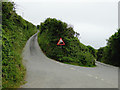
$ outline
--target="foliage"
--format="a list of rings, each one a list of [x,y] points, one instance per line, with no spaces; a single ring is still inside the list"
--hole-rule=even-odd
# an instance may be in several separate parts
[[[2,88],[1,84],[2,86],[2,33],[1,28],[2,30],[1,26],[2,26],[0,23],[0,89]]]
[[[25,74],[25,69],[22,63],[22,59],[21,55],[24,45],[25,47],[26,42],[30,36],[34,34],[36,31],[36,26],[35,26],[31,23],[25,20],[20,16],[16,14],[15,10],[14,3],[8,2],[3,2],[2,5],[2,11],[3,9],[2,18],[3,18],[2,25],[2,88],[13,88],[18,87],[23,83]]]
[[[77,37],[74,37],[75,33],[72,27],[68,26],[66,23],[61,21],[54,18],[52,19],[53,18],[48,18],[44,21],[46,22],[41,23],[40,28],[40,32],[38,36],[38,41],[40,46],[43,51],[48,57],[56,60],[62,62],[67,63],[65,62],[70,63],[72,63],[70,64],[74,63],[85,66],[93,66],[95,65],[94,58],[87,47],[81,43],[80,42]],[[65,44],[66,45],[62,46],[57,45],[57,41],[58,42],[61,37],[65,43]]]
[[[1,74],[2,71],[1,68],[2,70],[2,2],[0,2],[0,76],[1,77],[3,77],[2,76],[2,72]],[[1,85],[2,85],[2,81],[1,78],[0,78],[0,90],[2,86]]]
[[[100,63],[103,56],[103,53],[104,47],[102,47],[98,49],[97,54],[97,61],[100,61]]]
[[[104,62],[105,63],[113,65],[118,66],[120,67],[120,59],[119,61],[120,57],[120,54],[119,56],[120,50],[120,30],[119,28],[118,32],[117,32],[113,35],[107,40],[108,42],[107,41],[107,46],[102,48],[102,51],[101,48],[98,50],[97,55],[97,60],[100,61]]]
[[[39,27],[41,26],[37,25],[37,29],[39,29]]]
[[[92,46],[88,45],[87,47],[88,47],[90,53],[96,58],[96,51]]]

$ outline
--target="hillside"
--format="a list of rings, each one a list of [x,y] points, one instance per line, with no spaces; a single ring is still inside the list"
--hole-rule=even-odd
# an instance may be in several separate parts
[[[36,28],[36,26],[29,22],[25,20],[20,16],[16,14],[14,3],[8,2],[3,2],[2,5],[2,37],[2,88],[14,88],[18,87],[22,84],[24,83],[25,69],[25,68],[22,63],[22,59],[21,55],[24,45],[25,47],[26,42],[29,38],[32,35],[37,31]]]
[[[107,40],[107,46],[99,48],[97,54],[97,60],[104,63],[109,64],[120,67],[120,54],[119,56],[120,52],[120,29],[118,29],[118,31]]]
[[[43,51],[48,57],[53,59],[64,63],[77,65],[91,67],[95,66],[94,56],[89,52],[89,48],[80,42],[75,34],[79,34],[75,32],[71,26],[67,25],[67,23],[61,21],[54,18],[48,18],[38,27],[40,28],[40,32],[38,36],[38,42],[40,46]],[[62,46],[58,45],[57,44],[60,38],[62,38],[65,43],[66,44]]]

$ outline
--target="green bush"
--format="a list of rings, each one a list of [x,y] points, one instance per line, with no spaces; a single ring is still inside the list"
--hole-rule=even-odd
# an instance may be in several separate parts
[[[97,60],[105,63],[120,67],[120,54],[119,56],[120,50],[120,29],[118,29],[118,32],[117,32],[113,35],[107,40],[107,46],[106,46],[102,48],[98,49],[97,56]]]
[[[96,51],[92,46],[88,45],[87,47],[88,47],[90,53],[96,58]]]
[[[48,57],[61,62],[67,63],[71,63],[87,66],[93,66],[95,65],[94,61],[94,57],[93,56],[89,51],[88,47],[81,43],[80,42],[77,37],[73,36],[75,35],[75,33],[72,27],[69,27],[66,23],[61,21],[54,18],[53,19],[49,18],[44,21],[46,22],[41,23],[40,28],[40,33],[38,35],[38,42],[40,46],[43,51]],[[62,46],[57,45],[57,41],[58,42],[61,37],[65,43],[65,44],[66,45]]]
[[[95,62],[92,55],[88,52],[82,53],[83,52],[79,53],[79,56],[78,57],[81,62],[80,64],[84,65],[85,66],[91,66],[95,65]]]
[[[17,15],[14,9],[14,3],[8,2],[3,2],[2,5],[2,11],[3,9],[2,18],[3,18],[2,25],[2,88],[16,88],[20,86],[20,85],[24,83],[25,69],[25,68],[22,63],[22,59],[21,54],[24,47],[26,43],[26,42],[32,34],[33,35],[36,31],[36,26],[35,26],[31,23],[30,23],[22,18],[21,16]]]
[[[60,60],[58,61],[64,62],[66,62],[71,63],[75,61],[71,58],[69,57],[68,57],[63,57],[58,59]]]

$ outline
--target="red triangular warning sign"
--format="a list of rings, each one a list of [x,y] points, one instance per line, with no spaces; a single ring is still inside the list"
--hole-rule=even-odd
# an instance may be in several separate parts
[[[65,45],[64,40],[63,42],[62,38],[60,38],[57,44],[58,45]]]

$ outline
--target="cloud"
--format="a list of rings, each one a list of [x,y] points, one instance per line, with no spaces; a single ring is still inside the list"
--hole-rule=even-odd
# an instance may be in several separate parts
[[[36,25],[39,25],[41,21],[42,23],[47,17],[56,18],[74,26],[74,30],[80,33],[81,38],[80,39],[81,42],[87,45],[91,45],[95,48],[98,48],[106,45],[106,39],[108,39],[111,35],[115,33],[118,26],[117,27],[118,15],[118,6],[117,8],[118,3],[117,2],[113,3],[111,3],[118,0],[105,0],[104,1],[104,3],[94,3],[95,2],[102,2],[103,0],[90,0],[86,2],[84,0],[71,0],[68,3],[68,0],[39,0],[39,3],[35,0],[33,4],[33,0],[28,2],[27,1],[29,0],[19,0],[19,1],[21,1],[16,4],[20,6],[15,7],[19,9],[17,9],[17,13],[18,13],[24,17],[27,20],[31,22]],[[85,2],[86,3],[81,3],[83,1]],[[93,3],[87,3],[89,2],[90,1]],[[79,2],[79,3],[75,3],[77,2]],[[17,1],[18,1],[18,0],[14,0]],[[73,1],[74,3],[72,3]],[[62,3],[59,3],[60,2]]]
[[[80,33],[80,38],[79,38],[81,42],[85,44],[86,45],[90,45],[97,49],[100,47],[102,47],[106,45],[106,39],[108,39],[113,33],[110,31],[109,33],[108,29],[109,31],[109,27],[106,27],[94,24],[88,23],[76,23],[74,26],[74,30],[79,33]]]
[[[11,1],[20,2],[56,2],[63,3],[68,2],[66,3],[70,2],[68,3],[78,2],[76,3],[83,2],[87,3],[90,2],[88,3],[95,2],[118,2],[120,0],[13,0]]]

